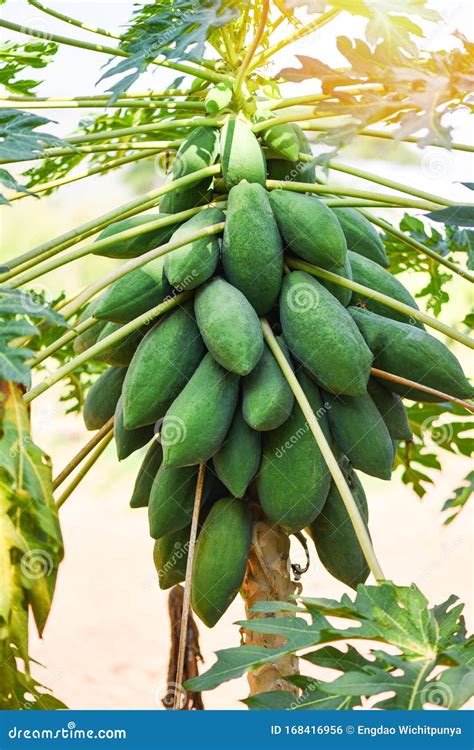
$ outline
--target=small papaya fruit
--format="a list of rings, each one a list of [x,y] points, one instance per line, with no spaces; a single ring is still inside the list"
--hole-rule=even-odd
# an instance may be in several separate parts
[[[168,280],[174,287],[181,291],[199,286],[212,276],[216,268],[219,258],[219,239],[217,235],[211,235],[193,241],[167,254],[165,260],[165,269]],[[181,241],[197,231],[221,222],[225,221],[225,214],[217,208],[208,208],[194,216],[179,227],[172,236],[172,241]]]
[[[414,326],[387,318],[357,307],[349,307],[349,311],[374,355],[374,367],[446,393],[454,397],[464,399],[473,397],[474,389],[467,379],[458,360],[443,343],[426,332]],[[396,383],[391,381],[391,389],[403,397],[411,400],[432,402],[443,401],[441,397]]]
[[[124,259],[137,257],[154,248],[168,242],[176,226],[170,223],[169,225],[155,228],[134,237],[127,239],[118,240],[113,244],[105,248],[97,250],[94,254],[106,257]],[[166,214],[160,213],[161,214],[138,215],[111,224],[98,235],[96,239],[97,241],[112,237],[116,234],[123,232],[127,230],[166,218]]]
[[[387,480],[391,478],[391,471],[394,459],[392,441],[386,425],[381,415],[369,394],[357,397],[344,397],[327,394],[327,398],[330,405],[328,412],[329,421],[334,440],[341,451],[351,462],[354,467],[372,476]]]
[[[217,452],[213,457],[213,465],[218,477],[232,495],[241,498],[245,495],[247,488],[254,477],[260,464],[261,450],[261,437],[260,433],[252,429],[243,418],[240,404],[236,409],[233,420],[224,442]]]
[[[279,231],[270,206],[267,193],[261,185],[243,181],[231,189],[228,196],[228,204],[222,251],[222,259],[225,276],[230,283],[242,292],[260,316],[267,314],[277,300],[280,289],[283,270],[283,246]]]
[[[330,485],[330,475],[324,459],[302,412],[296,401],[291,416],[277,429],[262,433],[262,459],[257,480],[257,491],[263,511],[269,520],[294,533],[309,525],[322,510]]]
[[[205,99],[205,107],[208,114],[214,115],[227,109],[231,102],[233,97],[233,88],[232,83],[225,81],[221,81],[209,89]]]
[[[272,151],[276,155],[291,162],[296,162],[300,151],[300,140],[295,128],[289,123],[270,125],[263,133],[263,139],[265,143]],[[268,121],[276,116],[270,111],[264,110],[260,110],[255,117],[256,122]]]
[[[208,627],[213,627],[225,612],[237,594],[242,584],[246,568],[251,539],[251,517],[247,505],[241,500],[234,498],[223,498],[214,504],[201,529],[196,546],[191,591],[191,599],[193,610]]]
[[[290,181],[314,184],[316,180],[316,172],[315,165],[299,159],[291,161],[280,159],[269,158],[267,163],[268,169],[268,178],[272,180]],[[312,151],[311,146],[304,132],[298,125],[291,123],[291,126],[294,130],[299,140],[299,152],[304,154],[311,155]]]
[[[166,436],[163,440],[164,462],[165,467],[175,467],[186,466],[206,461],[221,447],[230,426],[234,414],[238,396],[239,378],[236,374],[225,370],[207,353],[193,375],[167,411],[162,426],[162,432]]]
[[[165,468],[161,463],[152,485],[149,498],[148,511],[150,534],[152,538],[157,539],[183,528],[191,523],[194,504],[198,471],[198,467]],[[201,500],[202,506],[206,502],[210,480],[206,479]]]
[[[260,323],[257,314],[242,292],[218,276],[200,288],[196,293],[194,307],[197,324],[204,342],[216,361],[226,369],[241,375],[246,375],[251,372],[258,362],[263,351],[263,337]]]
[[[216,129],[209,127],[198,127],[193,129],[191,133],[180,146],[172,165],[171,180],[175,180],[214,164],[218,154],[219,133]],[[206,203],[209,197],[209,189],[213,179],[208,177],[186,188],[176,188],[163,196],[160,203],[160,212],[174,214]]]
[[[384,386],[378,378],[370,377],[368,384],[368,392],[384,420],[392,440],[411,440],[413,437],[405,407],[400,397]]]
[[[164,269],[165,259],[161,257],[148,262],[140,268],[134,269],[121,278],[116,280],[102,297],[94,313],[97,318],[122,323],[130,321],[164,301],[171,291],[171,287],[167,281]]]
[[[373,261],[350,250],[349,257],[353,280],[403,303],[417,310],[419,309],[413,297],[397,278]],[[363,307],[377,314],[424,328],[422,323],[398,311],[359,292],[352,291],[350,305]]]
[[[370,571],[355,533],[344,503],[336,485],[333,481],[322,511],[311,524],[309,531],[314,543],[319,559],[330,574],[343,583],[355,589],[359,583],[364,583],[368,578]],[[341,468],[364,521],[368,523],[368,506],[364,489],[357,475],[351,468],[347,460],[341,459],[340,464]]]
[[[154,425],[148,425],[130,430],[126,429],[124,423],[122,403],[122,395],[116,405],[114,424],[114,436],[118,460],[122,461],[134,452],[138,450],[151,441],[154,436]]]
[[[258,363],[254,369],[243,381],[243,400],[242,404],[243,416],[248,425],[255,430],[264,431],[273,430],[279,427],[286,421],[292,412],[294,400],[293,394],[277,362],[269,348],[265,343],[263,353]],[[279,337],[278,342],[289,361],[289,355],[288,350],[283,340]]]
[[[83,413],[83,417],[85,425],[88,430],[98,430],[114,415],[117,403],[121,395],[123,382],[126,374],[126,369],[122,367],[108,367],[98,378],[88,390],[84,404]]]
[[[280,316],[284,339],[290,350],[322,387],[331,392],[355,396],[365,394],[373,356],[347,311],[331,293],[309,275],[300,271],[293,271],[284,278],[280,298]]]
[[[126,428],[130,429],[152,423],[163,417],[167,409],[192,375],[205,353],[205,348],[193,314],[192,303],[187,303],[174,309],[165,319],[158,321],[145,336],[138,347],[128,369],[124,384],[124,413]]]
[[[347,251],[346,241],[339,223],[331,210],[320,201],[312,196],[302,194],[283,189],[275,189],[269,195],[269,200],[279,228],[287,247],[300,257],[311,263],[325,268],[344,267]]]
[[[253,133],[250,123],[244,117],[231,117],[221,129],[220,152],[223,178],[225,187],[229,190],[234,186],[245,180],[250,183],[257,183],[264,186],[266,179],[266,164],[264,154],[256,137]]]
[[[381,266],[385,268],[390,265],[383,243],[379,234],[367,218],[355,209],[342,207],[332,209],[336,216],[344,233],[347,243],[348,249],[377,263]]]
[[[115,366],[128,366],[132,359],[138,346],[144,335],[143,330],[139,329],[115,343],[110,345],[103,351],[95,355],[94,359],[107,364]],[[101,342],[107,337],[122,327],[122,324],[107,322],[101,331],[97,340],[97,344]]]
[[[169,533],[155,540],[153,552],[153,560],[158,577],[159,589],[166,590],[184,581],[186,576],[186,569],[188,556],[191,525],[185,527],[174,532]]]
[[[137,475],[130,501],[130,508],[136,508],[147,507],[148,505],[151,488],[154,480],[162,461],[162,450],[160,442],[154,439],[146,453]]]

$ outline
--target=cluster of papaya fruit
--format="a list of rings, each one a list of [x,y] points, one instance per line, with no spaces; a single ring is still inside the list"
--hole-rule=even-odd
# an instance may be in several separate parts
[[[154,560],[163,589],[184,580],[198,468],[204,461],[206,470],[192,584],[192,606],[208,627],[215,624],[238,592],[245,574],[254,520],[259,515],[293,533],[308,529],[322,563],[336,578],[353,587],[366,580],[369,571],[342,500],[298,403],[262,334],[260,316],[266,316],[338,460],[366,524],[368,519],[366,496],[355,470],[383,479],[390,479],[397,442],[410,439],[411,432],[402,398],[433,401],[434,395],[371,376],[372,366],[463,399],[473,392],[455,356],[415,320],[333,281],[318,280],[304,271],[287,269],[295,257],[394,298],[416,310],[414,298],[387,269],[389,263],[380,236],[364,216],[352,208],[331,209],[314,196],[291,190],[292,181],[315,183],[314,165],[299,161],[299,154],[312,152],[303,132],[295,125],[277,125],[263,132],[261,143],[241,116],[229,119],[221,131],[203,126],[193,131],[178,150],[172,173],[174,180],[220,161],[222,180],[207,178],[185,189],[173,189],[162,198],[159,217],[202,206],[192,218],[109,246],[102,254],[121,259],[136,257],[171,240],[182,246],[123,276],[85,310],[83,318],[94,317],[97,322],[75,341],[79,352],[181,290],[194,290],[192,298],[174,308],[156,323],[129,336],[99,356],[110,365],[89,390],[83,412],[88,429],[100,429],[115,413],[114,432],[119,460],[149,443],[131,498],[132,507],[148,507],[150,532],[155,541]],[[110,225],[98,239],[157,218],[155,213]],[[225,221],[223,233],[192,239],[193,232]],[[225,213],[211,204],[217,191],[228,193]],[[266,191],[268,177],[284,181],[282,188]]]

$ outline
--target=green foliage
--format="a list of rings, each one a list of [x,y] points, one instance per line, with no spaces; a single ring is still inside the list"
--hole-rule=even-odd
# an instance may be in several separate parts
[[[387,710],[415,710],[431,703],[453,710],[461,708],[469,699],[474,691],[474,672],[471,665],[472,641],[468,639],[462,614],[463,607],[454,595],[440,605],[430,608],[427,600],[415,585],[401,587],[387,581],[376,587],[359,584],[355,598],[344,595],[341,600],[298,598],[297,606],[282,602],[259,602],[251,611],[270,615],[285,613],[280,617],[271,616],[238,622],[244,629],[263,634],[281,635],[286,643],[277,649],[243,646],[217,652],[218,661],[204,674],[186,682],[186,688],[196,690],[208,690],[272,661],[280,656],[316,646],[321,647],[301,656],[304,661],[342,673],[331,682],[303,676],[289,679],[303,689],[299,698],[283,691],[253,697],[247,701],[250,708],[266,708],[298,710],[336,708],[340,710],[360,705],[362,699],[371,697],[374,707]],[[326,644],[349,640],[376,641],[390,650],[370,648],[366,657],[351,645],[344,651]],[[338,618],[351,621],[351,626],[339,625]],[[395,646],[397,653],[390,652]]]
[[[52,61],[58,49],[58,45],[52,42],[31,39],[24,43],[7,42],[0,44],[0,85],[5,87],[10,92],[15,95],[21,96],[33,94],[35,89],[41,81],[28,78],[20,78],[24,71],[43,69]]]
[[[447,500],[444,505],[442,511],[448,511],[453,510],[454,512],[445,519],[445,524],[450,524],[459,514],[465,506],[468,500],[472,497],[474,490],[474,471],[470,471],[464,480],[465,484],[455,490],[452,497]]]

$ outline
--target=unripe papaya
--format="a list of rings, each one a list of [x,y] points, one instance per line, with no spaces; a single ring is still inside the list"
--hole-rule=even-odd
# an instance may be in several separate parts
[[[193,241],[167,254],[165,260],[165,267],[166,275],[170,283],[180,291],[191,289],[199,286],[212,276],[216,268],[219,258],[219,239],[216,234]],[[217,208],[209,208],[197,214],[179,227],[172,236],[172,241],[182,241],[189,235],[197,231],[221,222],[225,221],[225,214]]]
[[[217,158],[219,137],[218,131],[209,127],[196,127],[179,147],[172,168],[171,180],[175,180],[212,165]],[[160,212],[173,214],[206,203],[209,197],[208,191],[212,181],[211,176],[186,188],[177,188],[165,194],[160,203]]]
[[[269,348],[265,344],[263,353],[256,367],[243,381],[243,402],[242,406],[244,420],[255,430],[264,431],[273,430],[281,426],[288,418],[292,412],[294,400],[293,394],[278,364]],[[280,337],[278,342],[289,361],[289,355],[286,345]]]
[[[241,117],[231,117],[221,130],[220,152],[224,184],[228,191],[234,186],[245,180],[250,183],[258,183],[264,186],[266,179],[266,164],[263,152],[257,139],[253,133],[249,122]]]
[[[344,503],[336,485],[332,482],[323,510],[312,523],[309,530],[318,555],[321,562],[331,575],[345,584],[355,589],[359,583],[364,583],[368,578],[370,571],[355,533]],[[368,523],[368,510],[367,501],[363,487],[357,475],[350,467],[347,461],[342,459],[340,463],[341,468],[364,521]]]
[[[147,507],[148,505],[151,488],[154,480],[162,461],[162,447],[158,440],[153,440],[144,458],[137,475],[130,501],[130,507],[135,508]]]
[[[262,434],[262,459],[257,480],[257,491],[264,513],[271,522],[278,524],[290,532],[296,532],[310,524],[323,508],[330,485],[330,475],[324,459],[302,412],[296,401],[291,416],[277,429]]]
[[[168,467],[186,466],[206,461],[217,452],[224,441],[234,414],[239,390],[239,376],[225,370],[207,353],[189,381],[167,411],[162,425],[164,458],[164,465]]]
[[[85,401],[83,411],[83,417],[85,425],[88,430],[98,430],[114,415],[117,403],[120,397],[123,383],[126,373],[126,369],[122,367],[110,367],[101,374],[88,391]]]
[[[351,251],[348,253],[352,272],[353,280],[403,303],[417,310],[419,309],[413,297],[397,278],[373,261]],[[363,307],[377,314],[424,328],[423,324],[405,314],[372,299],[364,294],[354,291],[349,304]]]
[[[289,274],[284,278],[280,300],[280,315],[284,339],[290,350],[299,360],[320,385],[330,392],[355,396],[365,394],[373,356],[347,311],[327,290],[312,277],[304,272],[297,271]]]
[[[131,238],[117,241],[116,243],[94,253],[101,256],[122,259],[138,257],[146,252],[167,242],[170,238],[176,226],[172,224],[167,226],[153,229]],[[165,218],[166,214],[160,213],[161,214],[140,215],[134,216],[114,223],[110,225],[97,236],[97,241],[111,237],[116,234],[152,222]]]
[[[216,361],[226,369],[241,375],[246,375],[251,372],[258,362],[263,351],[263,337],[260,323],[257,314],[242,292],[221,278],[215,278],[197,291],[194,306],[197,324],[205,344]]]
[[[154,425],[149,425],[129,430],[125,428],[123,415],[122,400],[122,395],[116,405],[114,424],[114,436],[118,460],[122,461],[134,452],[138,450],[151,441],[154,436]]]
[[[184,528],[165,535],[155,541],[153,552],[153,560],[158,577],[159,589],[166,590],[184,581],[186,576],[186,569],[188,556],[190,532],[191,527],[189,525]]]
[[[259,315],[266,315],[277,300],[280,289],[283,270],[283,250],[282,241],[270,205],[267,192],[261,185],[248,183],[244,181],[232,188],[229,192],[227,214],[222,251],[222,259],[225,275],[228,281],[243,293],[253,306]]]
[[[237,594],[242,584],[246,568],[251,538],[251,519],[249,510],[245,503],[235,498],[223,498],[215,503],[205,521],[197,540],[191,590],[191,599],[193,610],[208,627],[213,627],[225,612]]]
[[[368,392],[384,420],[392,440],[411,440],[413,436],[409,423],[407,413],[401,398],[386,387],[377,378],[371,377],[368,383]]]
[[[394,456],[391,438],[386,425],[372,398],[367,394],[355,398],[327,395],[330,406],[328,414],[331,430],[335,441],[340,450],[351,462],[353,466],[367,474],[386,480],[390,479]]]
[[[316,416],[327,442],[331,444],[333,439],[329,424],[328,413],[330,408],[330,404],[324,393],[313,381],[302,368],[298,373],[298,380],[301,386],[313,412]]]
[[[148,511],[150,534],[152,538],[159,539],[165,535],[179,530],[191,523],[194,504],[198,471],[198,467],[166,468],[162,464],[158,470],[152,485],[149,498]],[[209,486],[209,480],[205,480],[201,502],[205,503]]]
[[[136,351],[128,370],[124,385],[124,409],[125,423],[128,429],[156,422],[163,417],[167,409],[188,381],[204,355],[205,349],[193,314],[192,303],[186,303],[172,311],[165,319],[159,321],[145,336]]]
[[[278,156],[291,162],[296,162],[300,151],[300,141],[295,129],[291,123],[285,123],[270,126],[263,132],[263,139],[266,145]],[[260,122],[270,120],[276,116],[273,113],[265,110],[260,110],[255,118],[256,122]]]
[[[260,463],[261,451],[261,438],[260,433],[252,429],[243,418],[240,404],[236,409],[233,421],[222,446],[213,457],[213,465],[217,475],[233,496],[241,498],[245,495],[246,490],[256,473]]]
[[[143,330],[137,330],[115,343],[110,345],[104,350],[94,356],[94,359],[115,366],[128,366],[132,359],[144,335]],[[101,342],[107,337],[121,328],[122,324],[107,322],[98,336],[97,343]]]
[[[331,210],[320,201],[312,196],[297,193],[283,189],[272,190],[268,197],[280,231],[287,246],[298,256],[311,263],[325,268],[344,267],[347,251],[346,241],[339,223]]]
[[[466,378],[459,362],[449,349],[440,341],[417,327],[387,318],[357,307],[350,307],[349,311],[374,355],[374,367],[446,393],[454,397],[464,399],[473,397],[474,390]],[[389,385],[393,391],[403,397],[411,400],[433,402],[443,401],[443,398],[393,382]]]
[[[314,184],[316,180],[316,172],[315,165],[310,163],[298,160],[291,161],[269,158],[267,163],[268,167],[268,178],[274,180],[290,181]],[[296,133],[299,140],[299,152],[305,154],[311,155],[312,151],[311,146],[304,132],[298,125],[292,123],[291,126]]]
[[[342,207],[332,209],[336,216],[344,233],[347,243],[348,249],[377,263],[383,267],[388,267],[390,263],[380,236],[368,219],[355,209]]]
[[[171,289],[164,272],[165,259],[161,257],[153,260],[141,267],[131,271],[113,283],[102,297],[94,313],[97,318],[123,323],[128,322],[157,305],[163,302],[170,293]]]
[[[73,345],[73,349],[76,354],[82,353],[95,344],[101,332],[106,325],[106,321],[97,321],[91,327],[76,337]],[[81,323],[92,317],[94,317],[97,310],[100,305],[104,294],[92,300],[84,309],[78,318],[77,323]]]
[[[208,114],[214,115],[228,108],[232,100],[233,94],[233,84],[227,81],[222,81],[211,87],[208,92],[205,99],[205,107]]]

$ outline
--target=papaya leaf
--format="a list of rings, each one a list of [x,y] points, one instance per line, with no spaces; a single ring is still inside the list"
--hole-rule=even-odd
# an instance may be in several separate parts
[[[24,71],[31,68],[35,70],[44,68],[53,60],[58,48],[58,44],[48,41],[44,41],[37,39],[31,39],[24,43],[18,43],[8,42],[0,44],[0,84],[13,94],[21,96],[31,95],[36,87],[40,84],[39,80],[20,78]]]
[[[470,227],[474,227],[474,207],[467,205],[457,205],[434,211],[427,213],[426,216],[434,221],[439,222],[453,226]]]
[[[32,193],[24,186],[19,183],[6,169],[0,168],[0,184],[4,185],[7,189],[32,195]],[[6,205],[9,204],[9,200],[4,196],[0,193],[0,204]]]
[[[14,161],[31,159],[42,153],[47,146],[64,146],[68,145],[61,139],[51,134],[41,132],[35,132],[37,128],[52,121],[47,118],[16,109],[2,109],[0,113],[0,159]]]
[[[455,489],[453,494],[444,504],[442,510],[445,511],[453,510],[454,512],[445,519],[444,523],[447,525],[456,519],[474,493],[474,471],[470,471],[463,480],[464,484],[456,489]]]

